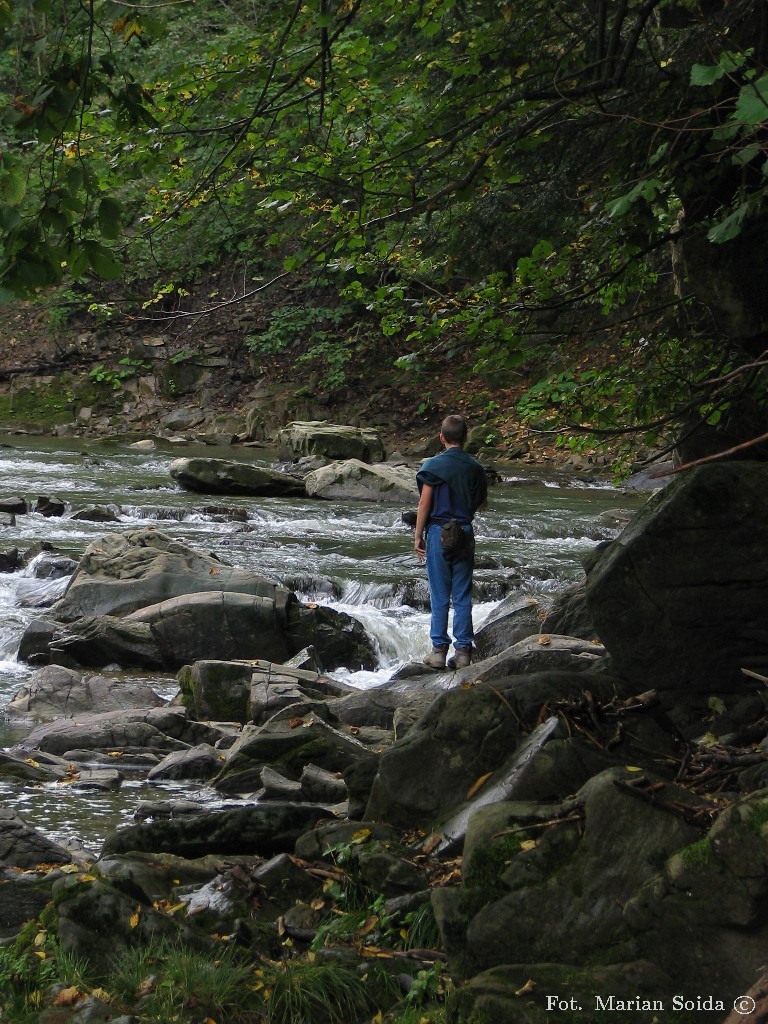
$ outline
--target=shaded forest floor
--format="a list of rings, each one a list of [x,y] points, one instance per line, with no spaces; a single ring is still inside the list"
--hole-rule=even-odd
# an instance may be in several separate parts
[[[502,457],[537,463],[566,463],[570,453],[556,446],[553,434],[537,433],[519,422],[515,407],[540,368],[531,367],[492,377],[476,373],[471,346],[447,356],[446,347],[424,354],[417,368],[397,369],[394,361],[407,351],[398,337],[385,338],[372,321],[370,331],[359,332],[359,316],[352,325],[338,322],[339,337],[345,337],[348,356],[342,367],[343,380],[333,379],[326,356],[335,339],[326,337],[319,346],[303,332],[281,345],[267,341],[274,312],[319,301],[301,278],[289,279],[272,288],[241,298],[243,283],[235,269],[222,266],[203,275],[181,300],[162,297],[151,303],[130,297],[123,286],[103,286],[93,295],[67,286],[45,294],[37,301],[0,306],[0,337],[3,343],[0,380],[23,374],[46,376],[66,371],[86,375],[103,366],[116,372],[121,360],[138,363],[137,355],[154,346],[171,362],[198,353],[217,362],[212,384],[204,389],[205,412],[220,416],[235,415],[253,406],[266,387],[282,397],[290,418],[315,418],[375,427],[384,435],[389,451],[403,451],[435,436],[446,412],[461,412]],[[192,393],[157,393],[161,412],[193,405],[203,397]],[[330,307],[335,299],[324,292],[318,299]],[[352,326],[358,332],[353,344],[344,332]]]

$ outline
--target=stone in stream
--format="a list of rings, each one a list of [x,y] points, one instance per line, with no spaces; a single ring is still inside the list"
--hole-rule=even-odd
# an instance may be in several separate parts
[[[181,595],[208,592],[228,592],[246,594],[275,600],[279,593],[290,593],[274,582],[251,571],[236,569],[208,554],[201,553],[185,543],[154,529],[142,529],[104,536],[87,547],[64,595],[53,609],[53,617],[62,623],[100,615],[124,615]]]
[[[170,475],[183,488],[201,493],[243,495],[270,497],[305,497],[305,491],[302,479],[293,475],[247,463],[242,463],[221,459],[193,458],[180,458],[171,463]]]
[[[310,497],[339,501],[357,501],[413,503],[418,501],[418,490],[413,469],[383,465],[368,465],[355,458],[323,467],[310,472],[305,479],[306,493]]]
[[[6,714],[23,716],[48,721],[61,717],[71,717],[78,714],[136,707],[160,707],[167,703],[148,685],[140,682],[104,676],[88,676],[64,667],[51,665],[37,670],[14,694],[11,700],[4,708]]]
[[[52,663],[101,667],[116,663],[123,667],[178,669],[187,664],[203,659],[230,661],[235,659],[264,660],[280,664],[312,641],[324,663],[331,668],[375,668],[376,658],[373,641],[359,622],[345,613],[323,606],[303,605],[289,592],[277,588],[275,600],[241,593],[192,593],[147,607],[121,618],[104,615],[80,620],[55,629],[48,645],[49,657]]]
[[[68,851],[30,826],[11,808],[0,806],[0,865],[24,869],[34,868],[37,864],[70,864],[73,858]]]
[[[193,721],[182,707],[105,712],[58,720],[34,728],[18,745],[18,749],[24,751],[39,751],[62,755],[73,749],[113,752],[122,750],[135,751],[167,752],[186,749],[200,742],[214,743],[224,732],[212,725]]]

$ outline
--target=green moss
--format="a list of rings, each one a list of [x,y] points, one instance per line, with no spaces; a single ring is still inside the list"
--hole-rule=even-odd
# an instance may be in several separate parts
[[[39,432],[72,421],[78,408],[100,404],[98,392],[87,378],[70,374],[62,374],[57,377],[17,380],[0,391],[0,423],[15,428],[28,428]]]
[[[714,848],[712,842],[707,836],[700,840],[680,850],[678,854],[687,870],[698,870],[710,863],[714,857]]]
[[[756,806],[752,808],[747,823],[750,830],[758,834],[762,833],[764,827],[768,822],[768,801],[762,801]]]
[[[502,892],[506,891],[500,879],[512,859],[519,852],[521,844],[529,837],[524,831],[506,836],[499,840],[477,848],[473,852],[465,877],[465,888],[480,888]]]

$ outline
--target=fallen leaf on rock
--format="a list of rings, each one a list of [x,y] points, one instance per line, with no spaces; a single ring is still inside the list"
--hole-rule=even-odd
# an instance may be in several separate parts
[[[429,854],[439,845],[442,840],[442,835],[434,833],[424,843],[422,848],[425,853]]]
[[[536,987],[536,983],[532,979],[528,979],[524,985],[520,989],[516,990],[514,994],[519,997],[523,995],[527,994],[533,991]]]
[[[541,634],[538,638],[538,644],[542,646],[551,644],[551,636],[545,634]]]
[[[83,993],[75,986],[71,986],[60,991],[57,995],[54,1001],[54,1005],[61,1006],[73,1006],[83,997]]]
[[[493,773],[491,771],[480,776],[472,785],[469,789],[466,795],[467,800],[471,799]]]

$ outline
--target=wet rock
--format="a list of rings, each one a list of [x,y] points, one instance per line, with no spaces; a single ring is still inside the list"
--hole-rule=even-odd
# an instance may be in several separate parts
[[[399,843],[400,833],[386,824],[370,821],[361,822],[349,821],[340,821],[321,825],[301,835],[295,845],[295,855],[303,860],[319,861],[331,851],[358,843],[374,841],[395,845]]]
[[[124,949],[156,943],[162,939],[183,940],[197,948],[207,945],[193,930],[177,919],[154,909],[149,903],[137,902],[137,894],[121,892],[101,879],[85,882],[71,876],[57,882],[54,887],[55,930],[64,952],[86,959],[95,971],[108,972],[118,954]]]
[[[471,910],[466,936],[467,953],[481,970],[502,963],[536,963],[556,959],[562,962],[616,963],[638,958],[638,945],[623,908],[645,883],[654,878],[668,857],[697,839],[696,815],[707,811],[707,802],[668,782],[654,790],[655,798],[649,801],[634,786],[642,787],[626,769],[609,770],[594,778],[561,810],[562,822],[546,829],[515,827],[505,830],[490,843],[476,846],[465,872],[465,904]],[[680,806],[680,811],[670,813],[669,806]],[[509,928],[510,919],[517,921],[514,929]]]
[[[37,762],[33,759],[17,757],[6,751],[0,751],[0,778],[23,779],[38,783],[44,783],[64,779],[67,770],[62,766],[53,766]]]
[[[60,720],[36,727],[21,741],[20,748],[24,750],[36,750],[61,755],[74,748],[108,751],[139,751],[166,752],[187,748],[200,742],[215,742],[219,734],[215,728],[189,719],[184,708],[163,708],[157,709],[107,712]]]
[[[479,659],[485,659],[501,653],[520,641],[540,633],[543,609],[537,600],[514,594],[505,599],[496,607],[477,632],[475,639],[475,644]]]
[[[188,858],[195,858],[212,854],[244,854],[268,857],[281,852],[292,852],[297,839],[320,819],[330,816],[328,808],[319,804],[287,803],[275,801],[235,808],[211,809],[197,815],[186,815],[165,821],[158,820],[121,829],[106,840],[101,856],[134,851],[145,852],[169,852]]]
[[[328,803],[338,803],[347,799],[347,785],[339,773],[333,772],[310,763],[302,769],[300,780],[302,794],[306,800]]]
[[[7,573],[13,573],[18,571],[23,566],[18,548],[14,547],[0,553],[0,572]]]
[[[59,517],[63,516],[66,510],[66,504],[61,500],[52,496],[41,496],[37,498],[34,507],[34,512],[47,517]]]
[[[29,921],[36,919],[51,899],[53,884],[57,876],[56,872],[46,868],[33,873],[28,867],[22,872],[7,868],[0,868],[0,941],[4,942],[16,936]]]
[[[365,816],[407,827],[434,822],[461,806],[479,777],[498,771],[507,761],[522,741],[524,732],[533,728],[543,706],[549,701],[581,694],[585,687],[597,694],[613,695],[616,683],[593,672],[578,672],[556,669],[522,675],[495,677],[492,660],[476,667],[478,679],[484,680],[483,666],[491,673],[492,684],[485,682],[441,694],[409,731],[382,755]],[[455,676],[470,672],[472,665]]]
[[[25,630],[21,638],[17,654],[18,660],[32,664],[47,664],[50,660],[50,653],[49,646],[57,628],[57,623],[40,619],[36,619],[31,621]]]
[[[549,634],[567,635],[594,642],[598,640],[598,631],[586,602],[586,581],[584,580],[556,597],[541,625],[541,632]]]
[[[178,678],[185,705],[200,719],[238,722],[244,724],[250,720],[249,705],[253,667],[250,663],[204,659],[183,667],[179,673]]]
[[[305,765],[312,764],[334,771],[342,771],[352,764],[369,756],[367,747],[353,737],[332,728],[313,713],[305,717],[281,721],[273,719],[260,726],[246,726],[240,737],[227,753],[226,761],[215,783],[217,789],[227,792],[246,792],[259,786],[261,769],[269,765],[294,780],[298,780]]]
[[[385,465],[369,465],[359,460],[350,459],[345,461],[332,464],[309,473],[305,479],[306,492],[308,496],[330,500],[340,500],[409,503],[419,499],[413,470]]]
[[[118,619],[110,615],[84,619],[56,628],[48,645],[48,660],[54,664],[66,666],[80,666],[98,668],[116,664],[124,667],[157,668],[172,668],[174,663],[168,664],[149,624]]]
[[[101,615],[123,615],[182,595],[207,592],[230,592],[275,599],[280,588],[272,581],[249,571],[234,569],[212,556],[199,553],[186,544],[154,529],[144,529],[106,536],[88,546],[64,596],[54,608],[54,617],[63,622]]]
[[[30,826],[14,811],[8,807],[0,806],[0,865],[24,869],[33,868],[39,864],[69,864],[73,859],[68,851]]]
[[[17,690],[5,708],[6,714],[28,716],[36,719],[49,721],[59,717],[72,717],[79,714],[127,708],[164,706],[166,702],[148,684],[105,676],[85,676],[75,670],[53,665],[38,670],[29,678],[28,682]]]
[[[170,468],[171,477],[185,489],[210,494],[225,494],[276,497],[304,497],[304,485],[299,477],[247,463],[240,463],[222,459],[182,458],[174,461]]]
[[[92,522],[115,523],[120,522],[120,516],[112,509],[94,505],[79,510],[70,514],[68,518],[74,521],[87,521]]]
[[[287,778],[269,766],[265,766],[260,773],[261,785],[260,798],[266,800],[281,800],[286,801],[302,799],[303,793],[301,783]]]
[[[150,782],[165,780],[195,779],[207,781],[213,778],[221,767],[223,756],[219,751],[210,744],[205,743],[196,745],[188,749],[173,752],[165,756],[161,762],[150,770],[147,777]]]
[[[28,513],[28,505],[26,499],[20,496],[7,496],[0,499],[0,513],[7,515],[23,515]]]
[[[81,770],[69,778],[69,784],[75,789],[79,789],[106,792],[114,791],[120,788],[124,780],[123,774],[115,769]]]

